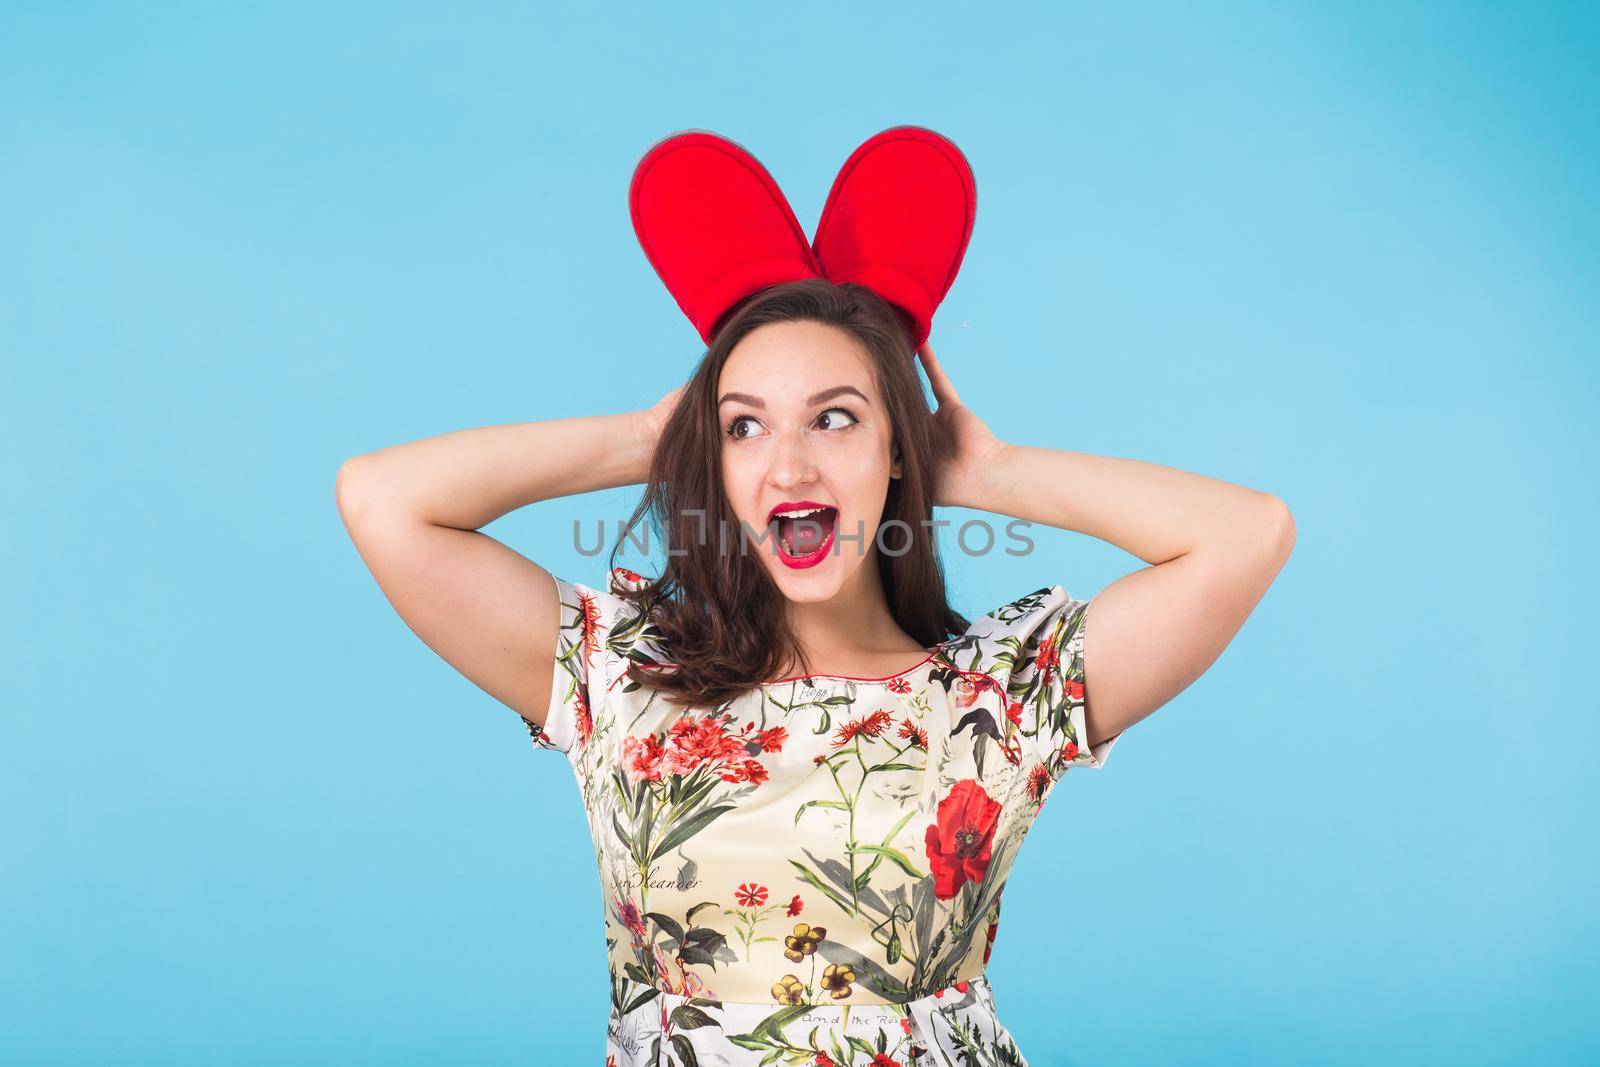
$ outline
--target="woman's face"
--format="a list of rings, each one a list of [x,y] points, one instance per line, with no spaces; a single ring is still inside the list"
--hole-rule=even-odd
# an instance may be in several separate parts
[[[871,554],[886,498],[889,478],[900,474],[899,458],[893,455],[892,429],[867,355],[847,332],[815,322],[784,322],[759,327],[740,341],[722,367],[717,393],[724,486],[751,552],[761,560],[790,601],[819,602],[832,599]]]

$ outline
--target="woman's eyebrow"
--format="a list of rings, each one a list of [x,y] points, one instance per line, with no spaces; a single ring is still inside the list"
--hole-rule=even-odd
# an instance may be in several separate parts
[[[870,404],[869,398],[853,385],[842,385],[823,390],[807,398],[806,405],[813,406],[839,395],[854,394],[864,402]],[[719,405],[730,402],[740,402],[755,408],[765,410],[766,406],[762,399],[749,394],[737,392],[730,392],[722,395],[719,401]]]

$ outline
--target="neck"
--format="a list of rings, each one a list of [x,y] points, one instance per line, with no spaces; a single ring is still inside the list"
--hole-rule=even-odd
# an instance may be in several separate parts
[[[837,594],[828,601],[816,603],[788,603],[789,620],[799,645],[814,662],[844,658],[864,653],[925,652],[897,623],[888,608],[874,553],[864,559]]]

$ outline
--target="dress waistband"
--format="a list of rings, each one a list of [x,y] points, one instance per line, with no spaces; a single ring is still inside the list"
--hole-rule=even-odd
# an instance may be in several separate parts
[[[805,1062],[846,1064],[879,1055],[909,1067],[956,1067],[960,1050],[975,1045],[987,1049],[1009,1045],[1016,1059],[999,1061],[1027,1066],[995,1011],[993,993],[986,976],[979,974],[905,1003],[849,1003],[837,1001],[807,1005],[708,1000],[646,986],[623,977],[613,975],[613,1003],[607,1039],[608,1067],[652,1067],[665,1062],[703,1062],[756,1065],[775,1055],[777,1061],[801,1054],[824,1057]]]

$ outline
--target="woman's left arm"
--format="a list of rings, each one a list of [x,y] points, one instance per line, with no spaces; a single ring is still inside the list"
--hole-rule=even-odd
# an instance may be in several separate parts
[[[1295,526],[1287,505],[1276,496],[1201,475],[1138,460],[1010,444],[998,440],[961,401],[925,345],[923,362],[956,448],[935,497],[938,504],[969,507],[1083,533],[1108,541],[1152,565],[1115,580],[1094,597],[1084,621],[1085,711],[1089,746],[1096,745],[1155,712],[1203,674],[1230,643],[1285,563],[1295,542]]]

